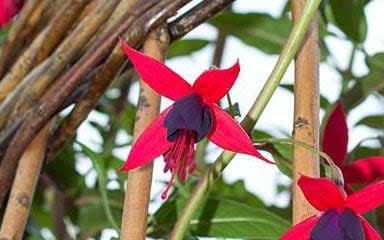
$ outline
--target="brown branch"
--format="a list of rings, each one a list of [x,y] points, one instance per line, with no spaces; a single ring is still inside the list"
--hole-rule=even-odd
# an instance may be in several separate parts
[[[50,1],[48,0],[28,0],[22,9],[17,19],[13,24],[11,29],[7,36],[5,42],[2,46],[0,53],[0,79],[10,66],[15,58],[22,50],[24,45],[29,39],[28,37],[33,33],[35,29],[45,5]]]
[[[14,175],[15,168],[18,159],[21,155],[23,150],[30,142],[35,135],[49,119],[59,109],[61,105],[81,80],[82,77],[109,52],[110,48],[116,44],[118,31],[121,26],[118,26],[113,33],[110,34],[105,41],[101,42],[100,46],[87,58],[80,60],[80,67],[65,74],[59,84],[54,85],[50,90],[36,106],[29,111],[23,123],[17,131],[10,144],[13,148],[8,148],[3,158],[0,169],[0,185],[3,189],[0,193],[0,205],[2,205],[5,196]],[[181,0],[177,1],[165,0],[156,5],[157,9],[149,11],[137,20],[138,25],[136,25],[128,32],[128,36],[132,36],[129,40],[137,43],[153,25],[163,21],[172,13],[181,6],[190,1],[188,0]],[[125,62],[125,57],[119,46],[114,49],[117,57],[110,57],[100,71],[106,73],[102,79],[106,77],[105,79],[113,78],[117,72],[113,72],[117,65],[119,65],[119,61]],[[125,18],[125,23],[129,22]]]
[[[44,122],[59,111],[64,106],[71,104],[66,101],[69,96],[73,97],[73,94],[80,95],[83,93],[77,91],[73,92],[76,89],[86,88],[77,86],[85,79],[86,80],[84,84],[86,85],[91,81],[85,76],[92,70],[111,52],[117,41],[118,36],[124,33],[131,25],[137,16],[141,15],[151,7],[154,5],[157,0],[152,1],[146,1],[136,11],[128,12],[126,13],[110,32],[106,33],[105,36],[95,43],[93,47],[85,54],[71,70],[57,80],[54,85],[45,95],[40,104],[43,105],[42,109],[49,109],[44,117],[38,116],[32,111],[29,112],[30,117],[39,118]],[[13,133],[27,117],[27,113],[17,118],[12,125],[7,127],[0,135],[0,145],[2,149],[7,145],[8,140]],[[139,24],[131,32],[134,34],[143,30]],[[88,11],[92,7],[93,3],[92,1],[83,12]],[[146,14],[142,22],[151,20],[148,14]],[[0,123],[2,122],[1,118],[4,114],[0,116]],[[164,7],[162,4],[160,7]],[[153,12],[151,16],[155,14]]]
[[[0,239],[8,239],[21,240],[23,236],[36,186],[40,173],[46,149],[50,126],[52,124],[49,124],[44,128],[40,132],[34,139],[25,151],[19,162],[19,166],[17,168],[16,174],[2,223],[0,231]]]
[[[49,91],[35,108],[31,109],[25,117],[22,125],[17,128],[17,132],[13,137],[11,143],[12,148],[8,148],[3,158],[2,164],[9,165],[4,162],[16,162],[25,147],[48,120],[52,116],[58,111],[67,98],[78,85],[85,76],[87,72],[98,64],[109,52],[116,42],[116,32],[118,36],[129,27],[134,19],[131,15],[141,16],[143,13],[138,10],[137,12],[124,14],[124,22],[120,22],[114,29],[116,30],[110,33],[107,39],[103,39],[94,50],[91,54],[84,56],[74,68],[58,80],[56,84]],[[231,4],[235,0],[221,0],[219,1],[205,1],[175,20],[170,24],[170,28],[173,32],[173,40],[180,38],[189,31],[203,22],[207,20],[208,16],[212,16]],[[0,168],[0,182],[2,189],[0,195],[0,204],[3,198],[1,195],[5,195],[9,185],[6,183],[12,180],[13,174],[12,168],[6,171]],[[141,6],[140,10],[147,10],[154,2],[146,2]],[[193,10],[206,14],[194,16]],[[142,30],[142,25],[134,29],[136,32]],[[147,21],[154,22],[150,17]],[[164,7],[165,8],[169,5],[168,1]],[[158,13],[157,18],[163,15]]]
[[[84,43],[92,34],[96,27],[94,26],[100,25],[109,15],[117,4],[117,0],[112,0],[104,1],[100,0],[97,9],[91,14],[86,17],[76,29],[55,52],[56,54],[52,55],[48,60],[43,62],[37,70],[33,71],[31,75],[41,71],[42,76],[36,85],[37,89],[41,89],[42,85],[44,85],[48,82],[39,82],[43,79],[51,81],[56,72],[59,68],[64,67],[68,59],[76,53],[74,46],[81,47]],[[49,119],[53,115],[49,115],[41,122],[38,128],[29,136],[23,147],[18,150],[16,157],[6,158],[2,160],[0,171],[0,185],[2,188],[0,195],[0,206],[4,202],[4,198],[13,178],[17,161],[21,155],[22,151],[40,129]],[[42,111],[47,110],[40,106],[42,105],[37,104],[38,111],[30,114],[35,114],[40,118]],[[29,100],[34,102],[37,100],[34,100],[32,95]],[[5,155],[6,156],[8,151],[13,152],[9,147]],[[47,62],[52,64],[50,66]],[[9,112],[10,110],[4,108]],[[74,37],[78,35],[78,38]],[[30,106],[30,103],[26,104]]]
[[[16,62],[8,72],[0,83],[0,103],[8,94],[28,73],[31,69],[43,61],[54,49],[59,43],[73,23],[79,11],[89,0],[73,0],[65,2],[67,3],[62,8],[45,28],[33,41],[17,60]]]
[[[125,197],[122,221],[121,234],[121,239],[124,240],[130,239],[134,240],[141,239],[145,239],[146,233],[148,210],[152,178],[153,162],[128,173],[128,183]],[[133,138],[136,139],[159,113],[160,107],[160,96],[146,84],[142,81],[140,81],[140,86],[139,101],[137,106],[136,119],[134,130]],[[166,53],[169,43],[169,36],[165,28],[160,28],[153,31],[146,39],[143,46],[143,52],[161,61],[164,61],[166,57]]]
[[[174,34],[173,41],[177,40],[177,38],[182,36],[192,29],[196,27],[203,22],[207,20],[208,17],[215,14],[229,5],[233,0],[229,1],[223,1],[203,2],[183,15],[171,23],[169,29],[175,29]],[[87,109],[83,109],[81,112],[77,113],[77,117],[69,117],[73,120],[67,119],[61,124],[59,130],[55,134],[51,145],[50,146],[48,156],[48,161],[52,161],[56,153],[65,143],[69,139],[73,136],[76,130],[92,109],[96,103],[94,103],[93,107],[89,106]],[[204,13],[204,16],[197,17],[193,14],[194,12],[199,13]],[[126,38],[130,40],[130,37]]]
[[[316,17],[312,22],[301,48],[297,54],[295,61],[295,76],[294,95],[295,99],[294,114],[293,138],[297,141],[303,142],[316,148],[319,148],[319,55],[317,21]],[[298,178],[300,174],[319,177],[319,160],[318,155],[303,148],[293,146],[293,163],[294,183],[292,188],[293,206],[293,222],[294,224],[313,215],[316,211],[306,200],[296,184]],[[305,0],[292,0],[292,8],[293,22],[297,21],[305,5]]]
[[[55,51],[52,55],[38,66],[24,78],[22,82],[14,89],[0,105],[0,111],[3,113],[0,117],[0,129],[7,123],[12,124],[14,119],[18,118],[22,114],[36,104],[40,97],[55,78],[63,71],[66,66],[76,55],[76,54],[84,45],[98,28],[109,16],[117,5],[118,0],[100,0],[97,8],[80,23],[76,28]]]
[[[67,118],[65,118],[55,134],[56,138],[52,145],[51,149],[55,152],[63,146],[67,140],[73,136],[76,130],[85,119],[91,111],[97,104],[98,101],[118,73],[121,68],[126,61],[126,57],[121,48],[120,45],[117,45],[104,64],[91,82],[90,86]],[[138,44],[140,40],[149,30],[153,25],[158,24],[158,22],[167,19],[176,10],[188,2],[188,0],[179,0],[170,2],[164,1],[149,11],[135,23],[133,27],[127,31],[127,36],[125,36],[130,45],[134,46]],[[149,19],[153,19],[150,22]]]
[[[199,4],[181,16],[176,19],[171,23],[169,25],[169,30],[171,38],[171,42],[180,38],[202,23],[206,21],[217,13],[222,11],[236,0],[213,0],[211,1],[204,1]]]

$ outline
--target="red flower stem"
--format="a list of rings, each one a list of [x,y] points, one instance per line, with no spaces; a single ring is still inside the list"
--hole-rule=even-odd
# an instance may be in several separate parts
[[[315,15],[313,19],[300,49],[296,55],[295,62],[294,117],[293,139],[307,144],[317,148],[319,147],[319,65],[320,57],[318,41],[317,19]],[[319,158],[317,154],[294,145],[293,148],[293,179],[292,196],[293,200],[292,221],[295,224],[307,218],[308,216],[313,215],[317,212],[305,198],[302,192],[296,183],[301,174],[312,177],[319,177]],[[293,22],[297,22],[303,10],[306,1],[302,0],[292,0],[292,10]]]
[[[240,125],[249,132],[252,130],[264,109],[279,85],[281,80],[287,69],[289,64],[292,60],[297,52],[304,38],[312,19],[316,14],[318,6],[322,0],[308,0],[305,8],[299,20],[295,24],[278,60],[272,72],[264,86],[245,118]],[[219,176],[236,154],[225,150],[218,158],[212,166],[208,168],[195,187],[191,195],[183,209],[170,236],[170,240],[182,240],[188,228],[189,223],[197,209],[202,205],[210,189],[214,182]]]
[[[125,197],[122,221],[121,230],[121,239],[124,240],[130,239],[134,240],[139,239],[145,239],[147,223],[149,201],[152,178],[153,161],[147,165],[130,172],[129,171],[127,189]],[[158,114],[160,109],[160,96],[141,80],[140,83],[140,92],[136,115],[136,121],[134,129],[134,140],[138,137]],[[143,46],[144,53],[153,57],[159,60],[164,61],[166,55],[166,51],[169,44],[169,35],[165,28],[160,28],[150,33],[150,34],[146,39]]]

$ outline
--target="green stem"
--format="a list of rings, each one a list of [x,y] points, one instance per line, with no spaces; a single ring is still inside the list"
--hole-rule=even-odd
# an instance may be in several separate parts
[[[308,0],[304,10],[299,20],[295,25],[272,72],[264,86],[247,115],[241,124],[247,131],[251,131],[277,88],[290,63],[293,59],[299,48],[304,38],[312,19],[316,13],[321,0]],[[235,153],[228,151],[224,151],[218,158],[213,165],[209,167],[196,186],[182,211],[170,236],[170,240],[182,240],[186,232],[187,232],[189,223],[194,214],[206,198],[210,189],[214,182],[220,175],[224,169],[234,157]]]
[[[326,160],[327,163],[331,165],[334,165],[334,161],[325,153],[321,151],[317,148],[303,142],[292,139],[280,138],[265,138],[261,139],[258,139],[253,141],[253,142],[258,143],[272,143],[283,144],[296,145],[304,148],[318,155],[325,160]]]
[[[231,116],[234,117],[235,117],[235,113],[234,112],[231,98],[229,92],[226,94],[226,96],[229,108],[228,106],[228,108]]]
[[[326,153],[321,151],[317,148],[303,142],[294,140],[295,139],[275,138],[263,138],[265,139],[260,139],[254,140],[254,142],[259,143],[271,143],[295,145],[299,146],[308,150],[316,154],[326,161],[328,164],[330,168],[329,178],[338,185],[344,186],[344,181],[342,171]]]

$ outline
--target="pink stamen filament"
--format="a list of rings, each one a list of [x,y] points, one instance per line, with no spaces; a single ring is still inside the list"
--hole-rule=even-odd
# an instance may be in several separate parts
[[[191,131],[185,130],[180,130],[176,139],[171,149],[165,154],[164,159],[165,165],[164,172],[171,170],[172,174],[171,178],[161,196],[162,199],[166,199],[169,191],[174,181],[176,176],[178,176],[181,182],[185,182],[187,177],[187,171],[189,175],[196,169],[196,165],[193,159],[194,155],[195,134]]]

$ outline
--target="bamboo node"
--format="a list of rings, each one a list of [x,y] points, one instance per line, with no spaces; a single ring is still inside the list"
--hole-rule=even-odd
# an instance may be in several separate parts
[[[19,203],[26,208],[29,208],[30,203],[30,201],[31,203],[30,198],[28,194],[24,192],[20,192],[22,193],[19,193],[16,197],[18,203]]]
[[[304,118],[300,117],[299,116],[297,120],[295,120],[294,125],[295,128],[300,128],[304,126],[308,125],[308,121]]]

